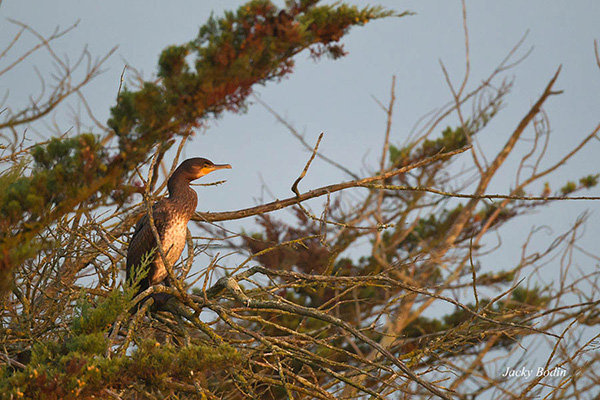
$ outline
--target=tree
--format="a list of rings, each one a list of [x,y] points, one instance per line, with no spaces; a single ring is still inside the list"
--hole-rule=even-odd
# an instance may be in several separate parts
[[[497,113],[512,85],[502,78],[517,49],[480,85],[468,93],[464,82],[459,89],[452,86],[453,100],[427,122],[417,139],[394,145],[389,140],[395,96],[392,83],[387,125],[379,169],[369,176],[303,192],[298,188],[314,157],[323,157],[316,144],[304,170],[291,188],[295,196],[244,210],[197,214],[195,231],[201,230],[246,260],[234,268],[229,258],[210,254],[213,261],[196,276],[189,274],[195,258],[208,252],[188,238],[188,255],[170,270],[174,286],[155,286],[133,299],[135,288],[122,285],[118,274],[124,263],[122,246],[133,224],[165,190],[156,186],[164,155],[181,138],[177,156],[192,131],[225,111],[242,112],[254,84],[275,81],[292,72],[293,56],[307,48],[314,57],[345,55],[339,40],[350,27],[397,14],[375,7],[360,9],[342,4],[326,7],[307,0],[287,3],[281,11],[268,1],[253,1],[221,18],[210,18],[194,41],[165,49],[159,59],[159,81],[121,89],[105,133],[56,138],[25,148],[19,140],[21,127],[41,117],[80,87],[68,82],[69,69],[48,99],[18,113],[7,113],[0,129],[14,134],[2,157],[0,208],[2,212],[0,253],[4,295],[1,333],[4,352],[2,392],[15,398],[430,398],[452,398],[497,393],[507,398],[533,396],[550,384],[553,398],[593,394],[595,378],[588,344],[577,342],[577,334],[597,324],[595,277],[584,275],[551,287],[526,287],[520,280],[527,269],[535,269],[564,249],[572,248],[583,218],[544,250],[524,251],[521,262],[508,270],[489,272],[479,260],[485,254],[484,239],[504,224],[552,201],[575,200],[574,193],[596,186],[599,175],[589,175],[533,196],[531,188],[573,157],[598,134],[599,126],[547,168],[539,167],[549,135],[543,104],[555,95],[559,68],[508,138],[503,149],[488,162],[471,145]],[[490,374],[486,362],[496,365],[527,337],[544,337],[553,349],[545,369],[559,373],[563,368],[580,371],[561,382],[542,376],[517,386]],[[533,127],[532,149],[522,157],[516,182],[510,194],[488,194],[488,186],[526,131]],[[261,229],[232,238],[212,222],[256,216]],[[155,308],[149,300],[132,314],[130,310],[150,293],[165,292],[173,297],[165,307]],[[361,198],[346,203],[335,193],[352,188],[363,188]],[[298,222],[288,224],[267,213],[288,207]],[[473,168],[452,177],[453,162],[471,157]],[[325,195],[326,200],[320,213],[313,212],[303,202]],[[367,240],[363,257],[350,257],[347,252]],[[95,76],[101,61],[89,68],[82,85]],[[144,195],[141,208],[131,203],[133,193]],[[444,126],[450,115],[458,115],[459,126]],[[427,317],[433,307],[451,308]],[[592,288],[590,296],[578,290],[583,284]],[[59,37],[41,38],[42,47]]]

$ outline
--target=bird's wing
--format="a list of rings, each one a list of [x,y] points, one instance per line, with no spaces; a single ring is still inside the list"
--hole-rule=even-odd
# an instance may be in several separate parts
[[[144,214],[136,225],[133,235],[129,243],[127,254],[126,273],[128,282],[133,278],[133,271],[134,267],[139,267],[144,255],[156,248],[156,240],[151,228],[148,216]],[[164,209],[159,202],[153,206],[153,217],[156,229],[160,234],[164,229],[164,222],[166,218]],[[150,266],[147,277],[140,282],[140,289],[145,290],[148,286],[148,277],[153,274],[154,262]]]
[[[134,232],[131,238],[130,242],[132,242],[136,237],[145,225],[149,224],[148,214],[144,214],[138,221],[135,226]]]

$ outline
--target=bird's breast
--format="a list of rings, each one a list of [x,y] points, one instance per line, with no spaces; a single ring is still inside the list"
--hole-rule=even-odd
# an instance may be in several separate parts
[[[186,243],[187,227],[188,219],[183,216],[174,215],[169,220],[165,227],[161,238],[163,251],[166,257],[165,257],[171,268],[177,262],[184,248]],[[162,259],[159,254],[155,262],[157,267],[154,275],[152,278],[153,284],[160,282],[167,277],[167,272],[162,261]]]

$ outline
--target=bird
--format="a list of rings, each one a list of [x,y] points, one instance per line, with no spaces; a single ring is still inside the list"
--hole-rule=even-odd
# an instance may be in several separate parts
[[[172,267],[179,258],[185,247],[188,223],[196,209],[198,200],[196,192],[190,186],[191,182],[216,170],[232,168],[229,164],[215,164],[208,159],[196,157],[187,159],[180,164],[168,180],[167,185],[169,196],[155,203],[152,208],[152,215],[167,263]],[[169,285],[168,274],[157,245],[156,237],[152,229],[148,215],[144,214],[137,223],[132,237],[129,242],[126,261],[126,280],[130,285],[135,283],[136,279],[135,275],[144,257],[152,252],[152,260],[148,265],[147,275],[139,281],[136,296],[152,286],[162,283]],[[165,301],[166,297],[154,295],[155,301]]]

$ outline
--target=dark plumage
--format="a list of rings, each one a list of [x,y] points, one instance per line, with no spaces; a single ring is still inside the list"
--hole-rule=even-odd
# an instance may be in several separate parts
[[[194,213],[197,205],[197,194],[190,186],[191,182],[215,170],[232,167],[227,164],[215,164],[205,158],[192,158],[183,161],[168,180],[168,185],[169,196],[154,204],[152,213],[155,226],[159,235],[164,253],[169,264],[173,266],[180,256],[185,246],[187,225]],[[143,256],[157,247],[156,241],[149,222],[148,216],[144,215],[135,226],[135,230],[128,247],[126,269],[128,283],[133,279],[133,267],[139,267]],[[150,287],[166,280],[167,272],[159,253],[156,249],[152,262],[149,266],[148,275],[139,282],[138,294]]]

